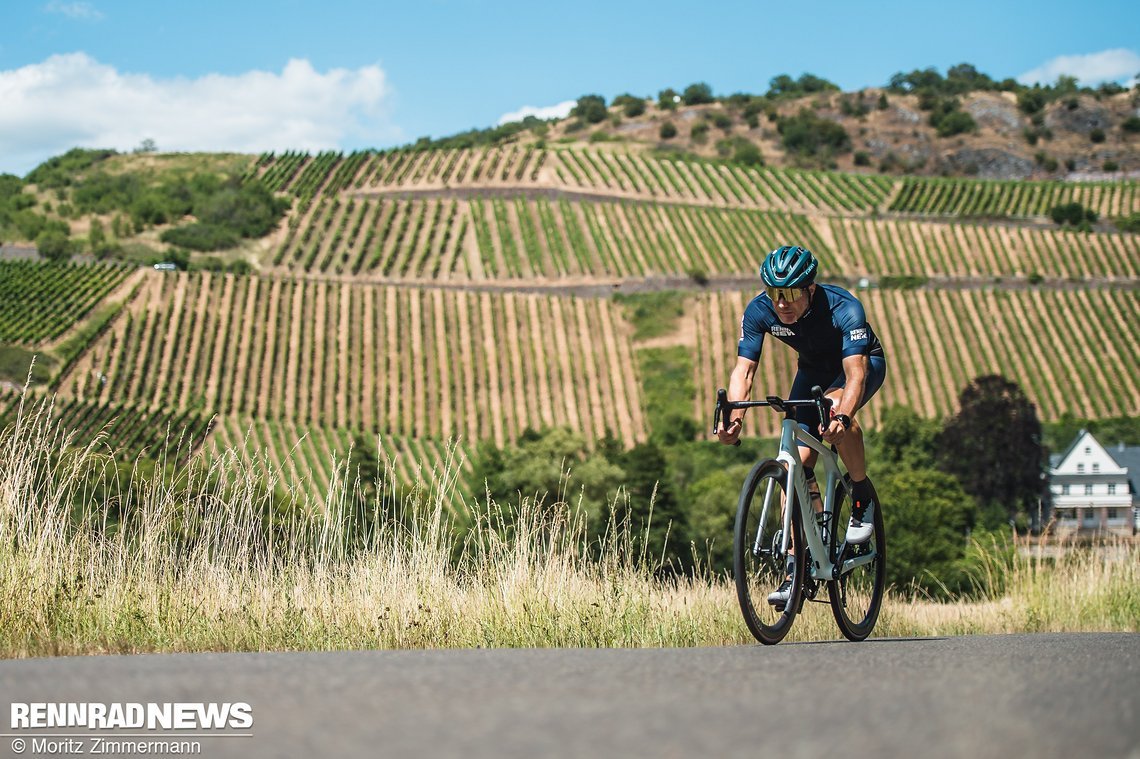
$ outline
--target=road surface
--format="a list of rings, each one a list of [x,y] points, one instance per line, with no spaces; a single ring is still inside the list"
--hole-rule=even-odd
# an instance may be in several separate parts
[[[0,661],[0,690],[7,702],[248,703],[253,725],[224,734],[197,732],[200,757],[346,756],[427,757],[899,757],[1140,757],[1140,634],[1043,634],[838,642],[666,650],[486,650],[114,656]],[[12,727],[6,715],[0,755],[13,755],[13,741],[24,741],[22,756],[59,756],[65,740],[76,740],[91,754],[92,736],[113,737],[108,731]],[[56,753],[33,753],[31,738],[67,732],[78,738],[57,739]],[[137,741],[172,737],[161,730]]]

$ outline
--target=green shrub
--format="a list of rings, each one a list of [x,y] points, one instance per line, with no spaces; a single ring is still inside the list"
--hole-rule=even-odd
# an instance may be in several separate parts
[[[66,233],[56,228],[48,228],[38,234],[35,239],[35,244],[39,254],[52,261],[65,261],[69,259],[74,251],[74,245]]]
[[[235,247],[240,243],[241,238],[239,234],[231,229],[214,224],[201,222],[197,222],[164,231],[160,238],[163,242],[183,248],[199,251],[210,251],[227,249]]]
[[[732,158],[733,162],[741,165],[754,167],[763,166],[764,163],[762,154],[758,146],[751,142],[742,138],[734,140],[735,143]]]
[[[1111,160],[1107,160],[1102,164],[1103,171],[1108,172],[1115,172],[1119,170],[1119,165],[1117,161]]]
[[[624,115],[628,118],[634,118],[641,115],[645,112],[645,100],[628,93],[624,93],[614,98],[612,103],[614,106],[621,107]]]
[[[878,100],[877,105],[878,110],[887,110],[889,107],[889,101],[887,97],[886,93],[881,93]]]
[[[1132,115],[1124,120],[1121,125],[1121,130],[1126,133],[1133,134],[1140,133],[1140,116]]]
[[[594,143],[604,142],[612,140],[612,136],[602,128],[590,133],[589,142]]]
[[[1069,224],[1078,225],[1090,223],[1097,221],[1099,215],[1092,209],[1086,209],[1077,201],[1053,206],[1050,210],[1049,215],[1054,222],[1060,225]]]
[[[871,166],[871,159],[869,154],[865,151],[856,151],[854,154],[854,165],[859,166]]]
[[[711,88],[707,83],[699,82],[690,85],[686,87],[682,95],[683,102],[687,105],[697,105],[710,103],[714,102],[714,100]]]
[[[1025,140],[1031,146],[1036,146],[1039,136],[1037,130],[1030,128],[1025,128],[1022,133]]]
[[[1099,128],[1094,128],[1089,135],[1090,140],[1094,143],[1102,143],[1106,140],[1106,135],[1103,129]]]
[[[578,98],[576,105],[571,111],[570,115],[574,116],[587,123],[599,123],[607,118],[608,113],[605,99],[599,95],[585,95]]]
[[[693,142],[699,143],[703,143],[707,141],[707,134],[709,130],[709,126],[707,122],[702,121],[693,125],[690,132],[690,137]]]
[[[712,115],[712,121],[714,126],[725,131],[730,131],[732,127],[732,119],[726,113],[718,112]]]
[[[666,140],[674,138],[677,134],[677,127],[670,121],[666,121],[660,125],[659,135],[661,139]]]
[[[784,147],[790,152],[812,155],[828,151],[837,152],[845,152],[851,149],[851,140],[845,129],[838,123],[818,117],[814,112],[804,109],[796,116],[780,120],[778,127]]]
[[[1059,164],[1056,158],[1051,156],[1047,156],[1042,164],[1044,170],[1050,173],[1057,171]]]
[[[1041,111],[1047,101],[1045,94],[1038,88],[1024,90],[1018,94],[1017,101],[1019,109],[1028,114],[1035,114]]]
[[[658,107],[665,110],[675,110],[677,103],[676,99],[680,94],[671,88],[667,88],[658,92]]]
[[[1123,232],[1136,233],[1140,233],[1140,212],[1134,212],[1128,216],[1119,218],[1114,221],[1116,227]]]

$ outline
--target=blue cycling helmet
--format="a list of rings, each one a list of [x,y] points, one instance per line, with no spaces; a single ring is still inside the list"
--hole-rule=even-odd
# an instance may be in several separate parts
[[[761,276],[765,286],[787,288],[806,287],[813,283],[818,266],[817,260],[810,250],[796,245],[789,246],[785,245],[778,248],[769,253],[761,266]]]

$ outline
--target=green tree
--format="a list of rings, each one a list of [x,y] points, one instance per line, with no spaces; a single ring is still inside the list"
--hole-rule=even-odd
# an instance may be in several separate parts
[[[882,504],[888,550],[887,582],[902,590],[914,586],[937,597],[965,590],[969,585],[963,562],[966,552],[968,535],[978,516],[976,502],[964,491],[955,478],[940,471],[926,468],[910,469],[904,467],[891,470],[875,478],[876,488]]]
[[[661,124],[659,135],[661,139],[666,140],[674,138],[677,134],[677,127],[670,121],[666,121]]]
[[[602,96],[594,94],[592,95],[584,95],[578,98],[576,106],[571,110],[571,115],[574,116],[587,123],[599,123],[607,118],[608,112],[606,108],[606,101]]]
[[[679,94],[671,88],[667,88],[658,92],[658,107],[665,110],[675,110]]]
[[[613,105],[621,107],[624,115],[628,118],[635,118],[645,113],[645,99],[624,93],[614,98]]]
[[[688,85],[682,95],[683,102],[687,105],[697,105],[715,102],[711,88],[707,83],[701,82]]]
[[[901,468],[912,469],[932,468],[935,464],[938,437],[941,427],[937,421],[923,418],[908,406],[894,405],[883,410],[880,424],[867,433],[868,460],[877,472]]]
[[[784,147],[790,152],[811,156],[824,152],[845,152],[851,149],[851,141],[847,132],[840,124],[820,117],[808,109],[804,109],[796,116],[783,119],[779,122],[778,128]]]
[[[997,374],[976,377],[960,394],[958,414],[949,419],[938,437],[938,461],[941,469],[954,475],[965,490],[984,506],[997,508],[1012,520],[1019,514],[1033,514],[1040,497],[1045,496],[1045,453],[1041,443],[1042,430],[1035,407],[1016,383]]]
[[[54,228],[41,231],[35,239],[35,244],[39,254],[52,261],[65,261],[69,259],[74,251],[74,246],[66,233]]]
[[[668,473],[667,462],[661,448],[651,441],[638,444],[620,457],[620,465],[625,474],[624,480],[629,500],[616,500],[615,520],[620,526],[627,518],[633,536],[639,540],[644,538],[645,555],[651,566],[670,566],[677,569],[687,565],[689,557],[686,549],[686,539],[689,533],[686,514],[675,495]]]

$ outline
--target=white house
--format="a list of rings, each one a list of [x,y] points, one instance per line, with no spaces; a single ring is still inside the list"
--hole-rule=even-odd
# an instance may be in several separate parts
[[[1089,533],[1095,532],[1125,535],[1130,535],[1140,529],[1140,447],[1115,446],[1105,449],[1088,430],[1081,430],[1067,450],[1051,457],[1052,512],[1058,534]]]

